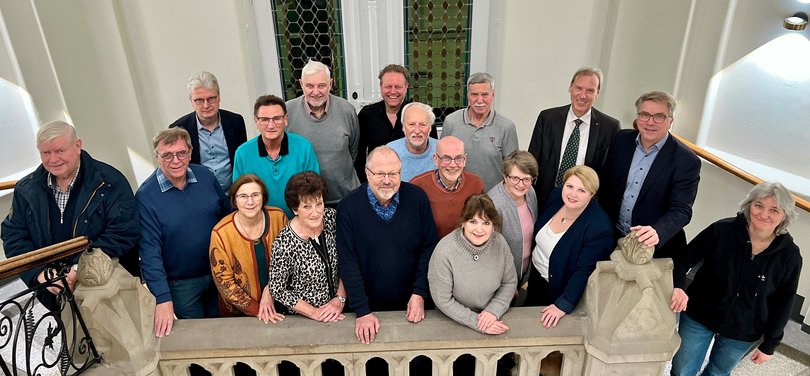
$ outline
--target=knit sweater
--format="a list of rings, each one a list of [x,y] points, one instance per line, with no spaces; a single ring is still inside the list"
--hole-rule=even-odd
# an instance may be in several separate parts
[[[359,136],[359,124],[355,109],[347,100],[331,94],[326,115],[320,119],[316,120],[309,114],[304,111],[303,96],[291,100],[286,103],[288,114],[288,131],[304,137],[311,143],[315,151],[323,178],[326,180],[329,192],[328,203],[337,203],[344,196],[360,184],[353,164],[358,152]]]
[[[376,214],[369,201],[366,191],[367,184],[362,185],[344,197],[338,208],[337,241],[340,276],[343,280],[350,306],[359,318],[374,311],[405,310],[412,293],[429,300],[427,273],[429,260],[437,241],[436,231],[428,199],[423,191],[410,183],[402,182],[399,189],[400,202],[396,211],[390,221],[384,221]]]
[[[442,239],[437,245],[429,264],[428,276],[431,293],[437,308],[450,318],[477,331],[477,314],[485,310],[500,318],[508,310],[511,299],[516,289],[517,279],[513,269],[512,255],[504,238],[500,233],[493,231],[490,239],[481,246],[475,247],[464,237],[462,228],[458,228]],[[473,259],[476,254],[478,259]]]
[[[425,172],[435,169],[436,166],[433,160],[433,156],[436,152],[436,145],[438,140],[428,137],[426,150],[421,154],[415,154],[408,150],[406,143],[406,138],[401,138],[390,142],[386,145],[391,147],[400,157],[402,167],[401,178],[402,181],[410,181],[416,176]]]
[[[230,316],[243,314],[253,316],[258,314],[262,291],[264,287],[259,282],[258,268],[254,243],[252,239],[245,238],[238,230],[234,221],[236,213],[232,213],[221,220],[211,231],[209,257],[214,282],[220,294],[221,306],[220,314]],[[268,265],[272,254],[271,247],[273,240],[288,221],[283,211],[278,208],[266,206],[264,210],[267,216],[267,231],[262,238]]]
[[[171,300],[168,281],[200,277],[210,274],[209,257],[210,233],[219,220],[231,211],[231,206],[213,173],[206,167],[190,163],[189,168],[197,179],[196,183],[188,182],[182,190],[173,187],[165,192],[161,192],[155,172],[149,176],[139,188],[136,194],[141,225],[140,254],[143,279],[159,304]]]
[[[436,178],[436,170],[432,170],[419,175],[411,180],[411,183],[423,189],[426,193],[430,201],[432,211],[437,230],[438,237],[443,238],[455,229],[459,227],[460,216],[464,206],[465,201],[470,195],[483,193],[483,182],[479,177],[463,170],[461,183],[455,191],[448,191],[443,188]]]
[[[502,219],[502,233],[508,244],[511,250],[515,265],[515,269],[520,283],[528,280],[530,269],[522,270],[523,244],[523,235],[517,201],[512,198],[506,191],[503,183],[499,183],[491,189],[487,193],[492,200]],[[537,197],[534,188],[530,186],[525,198],[527,204],[532,216],[532,221],[536,222],[538,214],[537,211]]]

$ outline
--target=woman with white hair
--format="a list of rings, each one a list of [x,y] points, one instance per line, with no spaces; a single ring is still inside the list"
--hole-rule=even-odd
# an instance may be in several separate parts
[[[794,199],[789,191],[780,183],[764,182],[754,187],[742,203],[736,217],[722,219],[708,226],[689,243],[685,257],[678,261],[684,270],[703,260],[703,265],[696,273],[694,280],[683,295],[673,302],[673,309],[677,311],[685,309],[680,318],[679,331],[682,343],[672,362],[672,375],[696,375],[700,369],[710,344],[714,340],[709,360],[703,374],[714,375],[729,375],[731,371],[749,351],[754,350],[750,358],[756,364],[767,362],[781,340],[798,283],[802,260],[799,249],[787,229],[797,216]],[[763,342],[754,349],[761,337]]]

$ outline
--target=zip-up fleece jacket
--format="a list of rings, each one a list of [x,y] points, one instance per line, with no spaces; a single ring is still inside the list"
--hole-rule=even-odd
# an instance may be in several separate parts
[[[764,342],[758,347],[761,352],[770,355],[781,341],[794,296],[797,290],[802,261],[799,249],[789,234],[778,235],[764,251],[753,257],[745,217],[740,213],[734,218],[722,219],[707,227],[689,243],[685,261],[690,268],[702,259],[703,265],[686,291],[689,298],[686,312],[688,316],[717,334],[733,339],[753,342],[764,336]]]

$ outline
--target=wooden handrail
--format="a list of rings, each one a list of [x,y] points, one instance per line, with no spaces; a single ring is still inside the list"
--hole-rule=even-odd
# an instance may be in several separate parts
[[[81,236],[72,239],[10,258],[6,260],[0,261],[0,280],[11,277],[23,272],[59,259],[61,259],[80,252],[88,248],[90,243],[87,237]]]
[[[741,169],[733,165],[721,158],[689,141],[677,135],[673,134],[674,137],[686,145],[700,157],[743,180],[755,185],[764,182],[764,180]],[[796,206],[810,213],[810,202],[794,194],[793,197],[796,202]]]
[[[4,182],[0,182],[0,191],[4,190],[13,189],[16,185],[17,181],[2,181]]]

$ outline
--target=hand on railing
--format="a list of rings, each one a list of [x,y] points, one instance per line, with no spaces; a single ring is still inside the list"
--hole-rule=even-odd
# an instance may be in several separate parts
[[[488,334],[497,335],[506,332],[510,328],[502,321],[497,319],[495,315],[488,311],[484,310],[478,314],[477,319],[477,325],[479,330],[484,333]]]
[[[260,302],[259,312],[257,316],[258,319],[266,324],[271,321],[274,324],[279,322],[284,319],[284,314],[279,313],[275,310],[274,301],[270,293],[269,285],[264,288]]]
[[[40,284],[44,284],[48,281],[53,281],[52,286],[47,289],[51,294],[58,295],[65,287],[65,286],[62,280],[58,280],[54,281],[58,276],[57,270],[53,268],[47,267],[37,276],[37,280]],[[69,271],[64,280],[67,284],[67,288],[72,292],[74,290],[77,279],[77,271],[73,268],[69,268]]]
[[[355,327],[355,334],[357,339],[364,344],[369,344],[373,342],[380,328],[380,323],[376,316],[372,313],[356,318]]]
[[[412,294],[407,305],[406,317],[409,322],[418,323],[425,318],[424,308],[424,298],[417,294]]]
[[[155,305],[154,322],[155,337],[161,338],[170,334],[173,326],[174,317],[173,304],[172,300]]]
[[[559,322],[559,321],[566,313],[558,308],[553,304],[548,306],[542,310],[541,323],[544,328],[552,328],[556,326]]]

